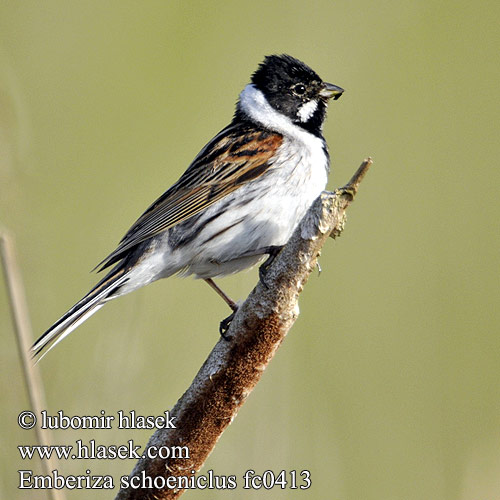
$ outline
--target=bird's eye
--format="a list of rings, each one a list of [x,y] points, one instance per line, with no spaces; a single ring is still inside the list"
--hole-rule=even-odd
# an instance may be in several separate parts
[[[302,84],[296,84],[292,89],[295,94],[299,96],[303,96],[306,90],[306,87]]]

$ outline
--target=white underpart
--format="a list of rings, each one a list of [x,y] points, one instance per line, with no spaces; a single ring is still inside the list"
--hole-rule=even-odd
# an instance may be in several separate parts
[[[304,103],[300,108],[298,112],[299,119],[304,123],[308,121],[313,115],[317,109],[318,105],[318,101],[316,100],[311,100],[311,101]]]
[[[328,158],[325,152],[323,140],[305,130],[271,107],[262,93],[252,85],[247,85],[240,95],[240,109],[254,121],[283,135],[283,141],[274,158],[272,166],[261,176],[244,185],[205,210],[202,217],[193,223],[197,234],[196,239],[172,251],[168,241],[168,231],[156,237],[149,254],[129,274],[129,281],[123,285],[117,295],[125,294],[150,282],[180,272],[200,278],[209,278],[227,275],[252,267],[265,256],[257,251],[269,246],[280,246],[286,243],[309,207],[325,188],[328,174]],[[213,218],[214,214],[223,211],[220,216]],[[252,200],[245,204],[240,203],[245,199]]]
[[[255,122],[284,136],[282,143],[271,161],[271,165],[263,174],[240,187],[202,212],[186,230],[193,231],[196,237],[187,243],[174,249],[169,242],[169,230],[152,237],[143,257],[125,273],[91,298],[78,303],[65,315],[65,319],[50,329],[45,336],[35,344],[34,351],[45,347],[47,352],[108,301],[162,278],[167,277],[179,272],[199,278],[208,278],[227,275],[252,267],[265,257],[262,250],[270,246],[280,246],[285,244],[310,206],[326,186],[328,170],[328,158],[323,140],[308,132],[271,107],[262,93],[252,85],[247,85],[240,95],[240,109]],[[300,113],[303,118],[314,112],[312,104],[301,108]]]

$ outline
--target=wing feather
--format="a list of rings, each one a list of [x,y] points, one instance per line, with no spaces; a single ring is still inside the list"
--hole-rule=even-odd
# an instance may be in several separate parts
[[[276,150],[282,143],[283,137],[279,134],[240,125],[231,125],[222,131],[202,150],[179,180],[150,206],[132,226],[120,242],[119,246],[98,265],[100,271],[125,257],[126,253],[140,243],[163,232],[205,209],[248,182],[264,174],[272,164],[272,158]]]

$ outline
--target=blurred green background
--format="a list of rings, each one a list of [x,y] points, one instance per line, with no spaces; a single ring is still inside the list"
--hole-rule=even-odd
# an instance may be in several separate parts
[[[264,55],[285,52],[306,61],[325,79],[346,88],[343,98],[331,105],[325,133],[334,162],[329,187],[343,185],[366,155],[376,160],[350,210],[343,237],[326,245],[321,259],[322,277],[314,273],[302,295],[300,317],[260,383],[220,441],[202,471],[241,476],[247,470],[311,470],[312,486],[309,490],[187,492],[186,498],[249,498],[487,500],[500,499],[499,170],[499,1],[432,1],[234,1],[218,2],[5,0],[0,3],[0,224],[15,234],[35,333],[39,335],[97,281],[88,271],[111,251],[136,217],[181,174],[202,146],[230,120],[237,96]],[[107,305],[41,362],[50,414],[62,409],[67,415],[95,415],[133,409],[140,415],[158,415],[175,404],[218,338],[218,323],[228,308],[204,283],[170,278]],[[4,288],[0,287],[1,370],[0,497],[12,499],[45,498],[43,492],[17,490],[19,468],[40,470],[38,463],[21,461],[16,445],[34,443],[34,433],[20,429],[15,418],[27,405]],[[55,431],[54,443],[63,444],[93,438],[100,444],[146,443],[150,431],[113,431]],[[131,471],[133,461],[65,461],[60,467],[61,474],[111,474],[116,478]],[[255,269],[219,282],[231,297],[243,299],[258,280]],[[113,498],[115,492],[69,491],[68,498]]]

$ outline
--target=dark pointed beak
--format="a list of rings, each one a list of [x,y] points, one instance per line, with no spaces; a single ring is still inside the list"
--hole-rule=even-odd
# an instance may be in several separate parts
[[[331,83],[323,82],[321,91],[320,91],[319,95],[323,98],[328,99],[332,98],[336,101],[341,96],[344,91],[342,88],[332,84]]]

